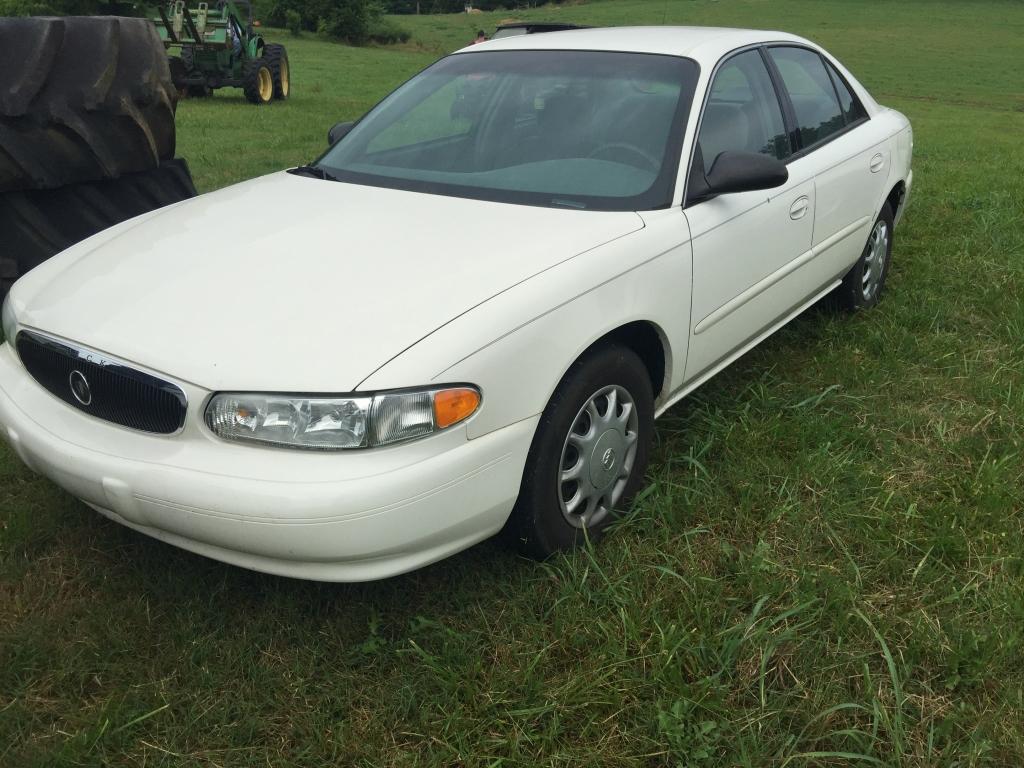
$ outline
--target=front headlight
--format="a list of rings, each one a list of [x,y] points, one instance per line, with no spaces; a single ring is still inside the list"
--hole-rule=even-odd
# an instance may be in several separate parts
[[[227,440],[254,442],[276,446],[320,450],[337,450],[381,446],[419,438],[450,427],[470,417],[479,407],[481,397],[477,388],[463,386],[333,397],[227,393],[214,395],[204,413],[207,425],[217,436]]]
[[[0,321],[2,321],[2,327],[4,338],[13,344],[17,324],[9,293],[5,298],[2,305],[2,309],[0,309]]]

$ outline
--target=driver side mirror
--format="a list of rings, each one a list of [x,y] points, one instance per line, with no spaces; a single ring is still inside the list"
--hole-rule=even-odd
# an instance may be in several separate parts
[[[775,188],[784,185],[788,180],[788,171],[785,165],[777,159],[764,154],[738,151],[724,151],[717,156],[707,174],[703,174],[703,160],[698,150],[694,157],[687,203],[694,203],[710,199],[718,195]]]
[[[327,138],[329,147],[335,144],[351,131],[355,124],[356,123],[350,121],[348,122],[340,122],[334,125],[328,132]]]

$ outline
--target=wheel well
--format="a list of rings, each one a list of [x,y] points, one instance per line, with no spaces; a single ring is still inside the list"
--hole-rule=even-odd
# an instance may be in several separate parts
[[[664,389],[667,360],[667,345],[660,329],[652,323],[644,321],[635,321],[622,326],[608,333],[593,343],[588,349],[611,343],[618,343],[629,348],[637,354],[645,364],[651,380],[654,397],[658,398]]]
[[[886,200],[889,204],[891,212],[895,216],[904,197],[906,189],[905,182],[899,181],[889,193]]]

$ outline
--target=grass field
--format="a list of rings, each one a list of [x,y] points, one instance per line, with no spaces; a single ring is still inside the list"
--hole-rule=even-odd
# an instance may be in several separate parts
[[[911,117],[916,137],[914,198],[896,243],[887,297],[876,311],[852,319],[812,310],[661,419],[648,486],[627,522],[598,548],[537,566],[491,542],[415,574],[370,585],[319,585],[263,576],[191,556],[107,522],[25,468],[0,446],[0,765],[294,766],[786,766],[790,765],[1021,766],[1024,753],[1024,4],[1017,2],[604,0],[532,14],[587,23],[700,23],[783,28],[814,37],[839,56],[879,99]],[[257,110],[229,92],[179,106],[180,147],[204,190],[310,159],[320,152],[331,123],[358,115],[402,79],[507,15],[402,18],[415,38],[397,49],[352,49],[310,39],[289,40],[296,95],[290,103]],[[273,219],[273,200],[246,225],[258,228]]]

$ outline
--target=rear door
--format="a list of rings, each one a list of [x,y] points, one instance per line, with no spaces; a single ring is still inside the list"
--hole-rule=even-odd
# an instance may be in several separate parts
[[[843,275],[859,256],[864,246],[889,174],[890,158],[886,136],[876,133],[864,109],[834,66],[816,51],[801,46],[777,45],[766,49],[789,104],[784,103],[796,128],[797,149],[788,166],[790,173],[814,179],[816,194],[812,243],[816,253],[805,278],[809,283],[820,282]]]

